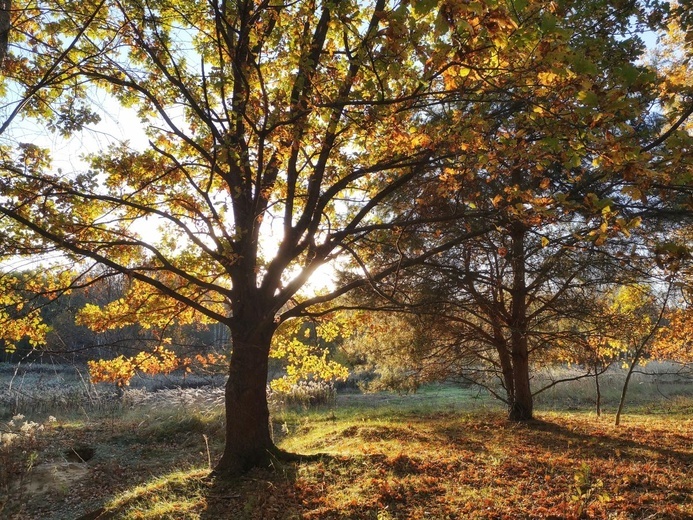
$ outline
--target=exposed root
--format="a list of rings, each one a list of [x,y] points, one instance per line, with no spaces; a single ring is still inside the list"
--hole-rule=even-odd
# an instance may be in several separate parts
[[[312,462],[329,459],[334,456],[324,453],[312,454],[308,455],[289,452],[274,446],[267,449],[264,456],[255,459],[252,463],[248,460],[244,461],[239,460],[231,464],[218,465],[213,469],[205,480],[213,480],[218,478],[226,480],[241,477],[253,468],[279,469],[283,463],[291,463]]]
[[[269,450],[270,455],[276,460],[283,462],[313,462],[322,460],[331,459],[332,455],[325,453],[320,453],[308,455],[304,454],[299,454],[285,451],[275,446],[273,449]]]

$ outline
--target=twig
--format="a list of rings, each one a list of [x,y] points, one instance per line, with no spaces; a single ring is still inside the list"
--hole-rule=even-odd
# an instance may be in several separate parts
[[[208,437],[206,434],[202,434],[203,438],[205,442],[208,461],[208,467],[211,471],[212,467],[211,460],[211,456],[209,446]]]

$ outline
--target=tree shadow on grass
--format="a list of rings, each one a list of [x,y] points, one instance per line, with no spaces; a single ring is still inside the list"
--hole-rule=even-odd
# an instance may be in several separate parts
[[[324,490],[314,482],[314,475],[322,472],[328,480],[332,467],[337,464],[352,464],[355,460],[324,454],[318,454],[287,461],[277,461],[272,468],[256,468],[242,476],[229,478],[211,475],[203,480],[206,486],[204,494],[205,506],[200,515],[201,520],[237,519],[242,520],[270,519],[274,520],[306,518],[324,497]],[[356,505],[354,511],[346,510],[338,512],[325,511],[321,514],[309,518],[332,519],[357,519],[371,517],[370,511],[366,511]],[[305,470],[310,476],[304,475]]]
[[[489,414],[485,421],[474,420],[470,430],[465,423],[447,423],[443,414],[439,417],[423,417],[414,422],[434,424],[433,431],[451,445],[461,448],[468,448],[478,454],[486,453],[492,444],[503,438],[515,440],[517,444],[508,444],[508,449],[512,450],[529,445],[559,454],[578,453],[582,450],[587,451],[598,458],[609,459],[615,456],[625,456],[634,461],[642,461],[662,458],[688,465],[693,465],[693,458],[690,452],[683,451],[679,448],[690,444],[691,438],[680,434],[669,434],[667,440],[641,426],[626,426],[614,427],[608,423],[599,424],[571,421],[565,424],[539,419],[523,422],[509,421],[504,414]]]
[[[300,503],[297,499],[295,492],[295,483],[298,471],[295,463],[289,463],[278,469],[259,469],[253,470],[241,477],[227,478],[220,476],[211,477],[205,480],[204,497],[204,508],[199,516],[203,520],[229,519],[284,518],[296,518],[300,516]]]
[[[591,421],[567,420],[512,423],[499,414],[486,417],[468,419],[442,414],[407,418],[405,423],[381,425],[367,423],[349,426],[335,433],[334,443],[338,446],[341,438],[356,439],[368,450],[342,457],[328,455],[291,462],[277,461],[271,469],[256,469],[236,478],[211,477],[206,470],[190,471],[182,479],[172,474],[157,480],[164,483],[155,489],[130,498],[109,516],[95,516],[88,520],[122,519],[127,508],[138,507],[143,511],[170,500],[172,513],[158,518],[245,519],[350,519],[373,518],[383,508],[404,519],[412,507],[426,507],[442,518],[447,518],[446,502],[455,498],[446,487],[446,482],[456,482],[456,489],[472,496],[472,511],[484,518],[494,518],[508,507],[517,508],[517,518],[532,518],[533,507],[538,503],[559,512],[575,506],[569,499],[576,489],[575,477],[585,464],[590,470],[585,500],[594,502],[598,493],[607,492],[613,499],[610,505],[598,505],[597,514],[620,512],[633,518],[657,515],[661,518],[687,518],[679,513],[691,504],[684,478],[691,466],[689,437],[660,429],[649,430],[642,426],[617,428]],[[482,509],[473,501],[484,493],[495,498]],[[509,491],[514,485],[526,490],[525,500]],[[535,497],[558,496],[552,503]],[[452,505],[452,509],[466,505],[463,500]],[[332,445],[327,437],[321,446]]]
[[[632,461],[642,462],[657,458],[661,458],[687,465],[693,465],[693,455],[667,445],[666,440],[659,436],[649,436],[649,432],[643,428],[632,429],[628,427],[622,427],[618,430],[596,429],[591,432],[585,432],[560,424],[544,420],[533,420],[516,426],[527,438],[535,443],[555,452],[561,452],[567,449],[584,450],[599,458],[606,459],[612,459],[616,457],[625,457]],[[640,435],[638,441],[632,437]]]
[[[239,520],[301,518],[301,498],[296,483],[303,462],[325,460],[329,456],[314,456],[287,462],[276,461],[272,467],[252,469],[242,476],[228,477],[217,475],[204,468],[172,473],[151,479],[143,485],[128,491],[127,497],[115,500],[78,518],[77,520],[117,520],[123,518],[151,518],[179,519],[198,518],[205,520],[221,520],[228,519]]]

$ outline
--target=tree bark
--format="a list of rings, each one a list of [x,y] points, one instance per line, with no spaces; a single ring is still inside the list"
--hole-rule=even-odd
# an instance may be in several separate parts
[[[599,367],[597,363],[595,363],[595,374],[596,396],[596,413],[597,417],[601,417],[601,393],[599,377]]]
[[[236,475],[243,473],[254,467],[269,467],[280,452],[273,443],[270,428],[270,418],[266,390],[268,371],[268,356],[274,328],[270,326],[258,333],[250,334],[240,331],[232,331],[233,350],[231,356],[229,374],[225,392],[226,404],[226,436],[224,452],[214,471],[219,474]]]
[[[510,336],[514,386],[514,399],[510,402],[509,419],[515,421],[524,421],[533,419],[533,399],[530,386],[529,369],[529,353],[527,335],[528,330],[525,243],[527,228],[521,221],[516,220],[510,224],[511,250],[511,259],[513,280],[511,295],[511,305]]]
[[[509,419],[515,421],[527,421],[533,419],[533,398],[531,390],[529,372],[529,362],[526,338],[525,334],[517,333],[523,337],[513,338],[513,350],[512,354],[513,364],[513,376],[515,388],[515,393],[514,398],[510,404],[509,415]]]
[[[1,66],[7,53],[8,47],[9,34],[11,27],[10,11],[11,9],[11,0],[0,0],[0,64]]]
[[[615,418],[615,425],[619,427],[622,412],[625,404],[627,393],[628,387],[633,373],[636,366],[639,361],[642,350],[640,347],[636,351],[636,355],[630,364],[622,389],[618,407]]]
[[[498,327],[494,327],[494,338],[496,345],[496,350],[499,357],[499,361],[502,372],[503,380],[506,392],[508,405],[514,401],[515,389],[513,369],[513,365],[511,355],[505,340],[502,335],[502,330]]]

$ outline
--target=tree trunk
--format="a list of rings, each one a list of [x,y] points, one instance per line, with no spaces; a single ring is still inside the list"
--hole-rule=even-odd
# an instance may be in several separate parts
[[[533,399],[530,386],[529,367],[527,300],[525,241],[527,230],[525,224],[517,220],[510,224],[512,277],[510,334],[511,350],[515,393],[514,399],[510,404],[509,419],[515,421],[524,421],[533,419]],[[514,180],[519,184],[520,179],[514,178],[519,176],[519,172],[513,172]]]
[[[622,389],[621,395],[617,411],[615,418],[615,425],[619,427],[622,412],[625,404],[628,388],[631,378],[636,366],[640,359],[643,348],[642,344],[636,351],[636,355],[630,364]]]
[[[257,334],[245,334],[241,331],[232,331],[233,350],[231,355],[229,377],[226,387],[226,436],[224,452],[215,469],[215,473],[234,475],[241,474],[254,467],[268,467],[279,453],[272,440],[270,429],[269,412],[266,392],[269,350],[274,328],[270,326],[267,330]]]
[[[11,27],[10,11],[11,9],[11,0],[0,0],[0,64],[1,66],[7,53],[9,34]]]
[[[519,337],[513,339],[513,349],[512,353],[513,365],[513,375],[515,390],[514,399],[510,402],[509,419],[515,421],[527,421],[533,419],[533,398],[530,385],[529,368],[529,362],[526,338],[525,334],[518,330],[517,334]]]
[[[599,378],[599,369],[600,371],[599,365],[595,363],[595,374],[596,396],[596,413],[597,417],[601,417],[601,392]]]

